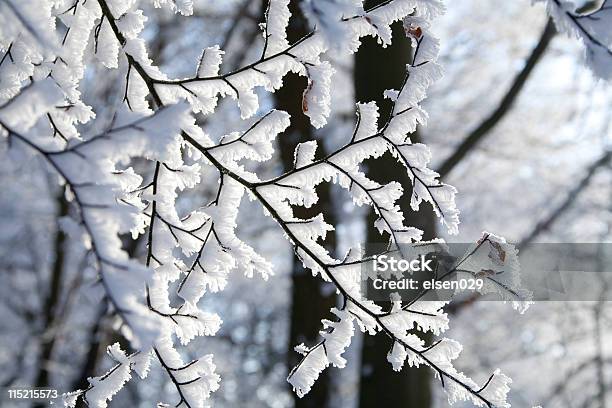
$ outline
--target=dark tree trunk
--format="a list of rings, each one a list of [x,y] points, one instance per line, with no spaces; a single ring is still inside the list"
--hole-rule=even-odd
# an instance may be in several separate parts
[[[318,333],[322,329],[321,318],[330,317],[330,310],[336,303],[335,293],[324,285],[320,277],[313,277],[310,271],[305,270],[298,259],[293,260],[289,339],[287,361],[289,370],[299,362],[301,356],[292,349],[300,343],[313,346],[318,340]],[[278,138],[278,146],[284,170],[289,170],[293,167],[294,151],[296,145],[313,139],[313,129],[307,116],[303,115],[301,102],[303,92],[307,85],[305,78],[292,74],[284,78],[284,85],[275,95],[276,108],[286,111],[291,115],[291,128]],[[333,385],[330,379],[330,370],[325,370],[307,395],[300,399],[295,396],[295,407],[306,408],[322,408],[330,406],[330,397],[333,392]],[[328,224],[335,225],[334,209],[330,199],[331,193],[329,184],[322,184],[317,189],[320,201],[312,208],[307,209],[300,207],[294,208],[295,216],[302,218],[310,218],[322,211]],[[308,33],[307,24],[299,8],[299,0],[291,0],[290,5],[292,16],[287,32],[290,43]],[[334,233],[329,233],[325,242],[326,247],[332,255],[334,251]],[[319,156],[323,154],[322,142],[318,149]],[[264,9],[268,2],[264,1]]]
[[[364,336],[359,397],[359,408],[390,406],[413,408],[426,408],[431,406],[431,392],[430,388],[431,374],[427,368],[414,368],[406,367],[400,372],[394,372],[386,357],[393,343],[383,333],[376,336]],[[411,46],[399,22],[393,28],[393,44],[385,49],[381,47],[370,37],[363,39],[363,43],[356,55],[354,77],[356,102],[376,101],[380,109],[380,124],[385,123],[390,114],[391,105],[389,100],[383,100],[383,91],[387,89],[399,89],[406,72],[405,67],[411,59]],[[379,182],[400,181],[406,190],[399,203],[405,216],[405,224],[424,230],[424,239],[431,239],[435,234],[435,221],[432,208],[424,204],[419,212],[412,211],[409,205],[411,189],[406,170],[388,153],[381,158],[367,163],[370,177]],[[372,210],[368,217],[367,243],[387,242],[388,237],[382,237],[374,227],[376,216]],[[370,0],[365,3],[368,8],[382,2],[381,0]],[[412,142],[420,142],[420,136],[415,133],[411,137]]]
[[[55,237],[54,248],[55,258],[50,272],[49,283],[49,288],[44,303],[44,308],[42,312],[43,318],[41,322],[40,347],[37,366],[38,370],[35,376],[35,387],[46,387],[50,385],[49,372],[49,368],[53,353],[56,337],[53,332],[57,317],[56,312],[60,302],[61,298],[62,285],[64,277],[64,270],[65,258],[64,247],[66,240],[66,235],[58,225]],[[58,211],[58,218],[68,215],[68,204],[61,191],[57,199]]]
[[[108,308],[106,304],[101,304],[99,307],[95,322],[90,328],[88,335],[88,349],[77,375],[71,387],[72,390],[86,389],[89,384],[87,378],[98,375],[96,370],[103,345],[104,347],[102,324]]]

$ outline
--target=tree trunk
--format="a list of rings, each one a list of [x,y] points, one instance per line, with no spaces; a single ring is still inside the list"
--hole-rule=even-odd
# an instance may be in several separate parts
[[[64,247],[66,240],[66,236],[58,224],[55,237],[54,248],[55,257],[49,279],[49,288],[44,303],[43,318],[41,322],[40,335],[40,349],[37,367],[38,370],[35,376],[35,387],[48,387],[50,384],[49,373],[49,369],[55,345],[56,335],[54,332],[57,317],[56,312],[61,299],[61,294],[64,275],[65,254]],[[58,218],[68,215],[68,203],[63,195],[63,191],[60,191],[57,201],[58,209]]]
[[[335,306],[336,300],[335,292],[328,287],[319,277],[313,277],[310,271],[305,270],[298,259],[294,258],[292,270],[292,286],[287,361],[289,370],[299,362],[301,356],[292,349],[300,343],[313,346],[318,340],[318,333],[322,329],[321,318],[330,317],[330,309]],[[293,169],[294,151],[297,144],[311,140],[313,136],[313,129],[307,116],[303,114],[301,101],[303,92],[307,85],[307,79],[291,74],[284,78],[284,86],[274,94],[277,108],[288,112],[291,116],[291,127],[287,133],[278,138],[278,146],[284,170]],[[333,385],[330,380],[329,370],[325,370],[307,395],[302,398],[295,397],[295,407],[304,408],[322,408],[330,406],[330,397],[333,392]],[[330,199],[331,193],[329,184],[323,183],[317,189],[320,201],[312,208],[294,207],[295,216],[302,218],[310,218],[322,211],[328,224],[336,225],[335,212]],[[292,16],[287,31],[289,41],[293,42],[308,33],[307,23],[301,13],[298,0],[291,0],[290,5]],[[334,253],[335,241],[333,232],[328,234],[324,244],[330,253]],[[321,157],[324,149],[321,143],[318,150]],[[268,2],[264,1],[264,9]]]
[[[426,408],[431,406],[431,392],[430,388],[431,374],[428,368],[414,368],[406,367],[400,372],[394,372],[386,357],[393,343],[383,333],[376,336],[364,336],[361,358],[362,362],[359,401],[360,408],[391,406],[411,408]],[[390,114],[391,104],[389,100],[383,100],[383,92],[387,89],[399,89],[406,72],[405,66],[411,59],[411,49],[410,42],[406,37],[399,22],[393,28],[393,44],[385,49],[381,47],[370,37],[363,39],[363,43],[356,55],[354,77],[356,102],[376,101],[380,111],[380,124],[385,123]],[[388,153],[381,158],[367,162],[370,177],[381,183],[397,180],[404,186],[405,191],[399,203],[405,217],[405,224],[424,230],[424,239],[431,239],[435,234],[435,217],[430,207],[424,204],[419,212],[412,211],[409,204],[411,191],[411,185],[406,170]],[[368,217],[367,243],[386,243],[388,238],[379,234],[373,224],[377,217],[372,210]],[[367,9],[381,2],[381,0],[370,0],[366,2]],[[420,142],[420,136],[415,133],[410,136],[413,143]]]

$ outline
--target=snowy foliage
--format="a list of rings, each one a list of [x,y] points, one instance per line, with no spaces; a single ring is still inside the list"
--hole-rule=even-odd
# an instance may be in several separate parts
[[[454,188],[439,181],[436,173],[427,167],[431,156],[427,146],[412,143],[409,135],[428,118],[420,105],[429,86],[442,75],[436,60],[439,44],[429,30],[431,20],[445,10],[439,0],[392,0],[365,11],[361,0],[307,0],[302,8],[315,29],[303,38],[289,45],[285,31],[290,17],[287,0],[271,0],[262,29],[265,43],[260,59],[227,74],[219,74],[224,52],[217,46],[204,49],[191,78],[169,78],[150,60],[142,33],[147,20],[137,0],[34,0],[27,2],[7,0],[0,3],[0,126],[3,156],[17,160],[24,154],[38,155],[58,178],[73,209],[73,221],[61,223],[72,238],[82,242],[96,268],[107,300],[134,352],[129,355],[115,344],[107,352],[117,364],[105,374],[89,379],[89,388],[65,395],[65,405],[74,406],[79,398],[103,408],[135,373],[145,379],[151,360],[156,358],[181,397],[176,406],[203,407],[220,382],[210,354],[186,363],[178,350],[198,336],[213,336],[220,327],[221,317],[201,309],[198,302],[206,293],[224,290],[230,271],[266,279],[273,274],[272,265],[236,235],[239,206],[244,195],[259,202],[266,213],[277,222],[306,268],[335,286],[343,301],[342,307],[331,310],[337,319],[323,321],[320,342],[312,347],[301,345],[295,349],[305,357],[287,378],[299,396],[307,393],[326,366],[345,367],[343,354],[350,343],[356,324],[366,334],[383,333],[395,341],[388,358],[394,370],[406,364],[431,366],[447,391],[450,401],[467,400],[478,406],[505,407],[510,379],[497,371],[481,387],[453,367],[462,346],[445,337],[429,345],[408,329],[441,335],[449,326],[443,303],[419,301],[403,305],[397,300],[389,312],[363,297],[360,290],[361,263],[370,261],[354,249],[342,260],[332,258],[319,241],[335,227],[325,221],[324,213],[307,220],[294,216],[293,206],[311,206],[319,200],[314,187],[323,182],[336,183],[350,194],[355,204],[371,206],[378,215],[377,228],[389,237],[389,252],[399,244],[420,241],[423,232],[405,224],[397,201],[405,187],[394,181],[382,186],[368,177],[361,163],[389,152],[405,168],[412,184],[410,202],[415,211],[426,201],[450,233],[457,233],[459,221]],[[330,112],[333,66],[323,59],[327,51],[355,53],[363,36],[374,36],[383,47],[391,42],[391,24],[402,20],[416,51],[401,88],[384,93],[394,103],[391,117],[385,124],[378,124],[378,108],[372,101],[358,104],[356,129],[345,145],[322,159],[315,159],[316,141],[302,143],[295,150],[295,168],[273,179],[261,179],[246,163],[271,160],[277,137],[290,126],[289,114],[278,110],[261,114],[256,87],[272,93],[282,86],[283,77],[291,71],[309,78],[302,100],[303,110],[317,129],[325,125]],[[108,120],[86,104],[79,86],[88,69],[97,65],[118,71],[123,82],[123,96]],[[485,290],[498,292],[523,312],[525,307],[513,249],[499,238],[486,234],[475,246],[485,250],[486,270],[509,269],[508,280]],[[231,130],[217,143],[196,124],[195,114],[212,115],[221,97],[234,99],[248,124]],[[216,199],[185,214],[175,206],[178,195],[196,187],[207,173],[219,174]],[[560,2],[550,1],[549,8],[560,25],[590,41],[575,28],[580,24],[598,35],[603,28],[587,16],[562,15]],[[142,235],[147,244],[147,257],[141,261],[130,257],[122,242],[130,233],[134,240]],[[185,16],[193,13],[192,1],[153,0],[153,7],[166,7]],[[591,51],[594,70],[604,77],[610,76],[596,67],[604,53]],[[481,274],[484,267],[477,263],[464,271]],[[599,40],[609,46],[610,35]],[[152,171],[142,170],[148,162]]]
[[[547,10],[554,20],[558,30],[581,40],[584,44],[587,64],[595,75],[606,80],[612,79],[612,2],[608,0],[601,2],[589,2],[558,0],[535,0],[545,2]],[[593,4],[598,4],[594,10],[588,7]],[[582,3],[586,3],[581,7],[577,7]]]

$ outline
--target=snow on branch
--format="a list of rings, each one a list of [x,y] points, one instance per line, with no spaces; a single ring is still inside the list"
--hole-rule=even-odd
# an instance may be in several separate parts
[[[145,378],[151,357],[157,359],[179,397],[174,406],[203,407],[220,382],[210,354],[185,363],[178,348],[198,337],[216,335],[222,319],[198,306],[205,293],[223,290],[232,272],[266,279],[274,273],[272,265],[236,234],[240,204],[245,195],[257,201],[288,239],[305,267],[336,287],[344,306],[332,309],[334,320],[323,320],[319,344],[295,348],[305,357],[287,378],[299,396],[305,395],[326,366],[345,367],[344,353],[353,337],[355,322],[364,333],[388,335],[394,344],[387,358],[396,371],[406,364],[431,366],[448,393],[449,401],[468,400],[478,406],[507,407],[508,378],[496,371],[482,387],[456,370],[452,363],[462,346],[445,337],[428,345],[409,329],[441,335],[449,326],[443,303],[418,300],[404,305],[395,300],[390,312],[363,296],[360,290],[361,264],[369,260],[353,249],[343,260],[332,257],[320,242],[335,226],[327,223],[324,213],[304,220],[294,214],[293,206],[311,206],[317,202],[316,185],[329,181],[348,191],[355,205],[370,205],[377,214],[376,228],[389,239],[388,252],[397,251],[401,244],[421,242],[422,231],[407,224],[397,202],[406,187],[411,190],[410,204],[416,211],[426,202],[450,233],[457,233],[460,218],[454,202],[456,190],[438,180],[438,174],[428,168],[431,156],[427,146],[410,142],[410,136],[428,117],[420,105],[430,85],[442,75],[437,61],[439,43],[430,31],[430,21],[444,10],[439,0],[389,0],[367,11],[359,0],[305,0],[304,10],[314,30],[290,45],[285,32],[290,18],[287,0],[271,0],[262,27],[264,41],[261,58],[234,71],[220,75],[223,52],[218,46],[205,48],[194,67],[195,77],[171,79],[150,60],[141,34],[147,20],[136,1],[104,0],[70,0],[47,2],[40,0],[41,8],[31,8],[15,1],[2,2],[2,22],[9,28],[0,32],[0,47],[5,51],[0,63],[0,130],[9,155],[17,150],[39,156],[59,178],[75,211],[73,221],[62,223],[88,249],[109,303],[136,353],[128,355],[115,344],[108,351],[116,366],[100,377],[91,378],[89,388],[65,395],[65,405],[74,406],[79,398],[101,408],[130,380],[132,369]],[[302,143],[295,149],[295,167],[278,177],[264,180],[244,163],[271,161],[277,139],[291,125],[288,113],[274,110],[261,116],[256,87],[273,92],[282,86],[283,77],[292,71],[309,78],[301,103],[313,126],[322,128],[329,117],[333,66],[323,59],[327,51],[354,53],[364,36],[374,36],[383,47],[391,42],[391,24],[402,20],[416,51],[401,88],[384,92],[394,103],[389,121],[379,125],[377,104],[365,101],[357,105],[357,125],[345,144],[322,159],[315,159],[316,141]],[[482,293],[495,292],[524,312],[528,294],[521,290],[515,251],[500,238],[486,233],[454,271],[477,276],[493,270]],[[94,121],[95,112],[83,102],[79,87],[88,64],[97,61],[106,68],[117,69],[122,82],[122,101],[110,114],[111,120],[95,119],[97,133],[82,132],[82,124]],[[228,130],[217,144],[194,122],[194,111],[211,118],[220,97],[235,98],[247,124]],[[387,151],[403,166],[409,177],[410,187],[396,182],[380,184],[371,179],[362,165],[365,159],[378,159]],[[207,171],[219,176],[214,199],[179,215],[176,202],[182,194],[200,185]],[[147,243],[145,260],[131,259],[122,247],[121,238],[128,232]],[[168,7],[186,16],[193,13],[192,1],[153,0],[154,7]],[[151,168],[138,173],[129,164],[137,159]]]
[[[608,80],[612,78],[612,4],[611,0],[605,0],[594,10],[581,10],[576,8],[576,2],[564,0],[537,0],[546,2],[547,10],[554,20],[558,30],[581,40],[585,47],[586,62],[595,75],[603,79]]]
[[[61,183],[65,184],[67,198],[77,206],[80,218],[78,222],[85,232],[85,245],[99,266],[101,283],[112,306],[125,322],[128,337],[139,347],[151,345],[159,333],[158,323],[143,304],[143,283],[151,279],[150,271],[128,257],[122,249],[119,235],[137,227],[140,203],[116,193],[138,187],[142,179],[131,169],[108,168],[108,163],[118,162],[133,157],[163,155],[168,144],[176,140],[181,125],[192,120],[187,114],[187,106],[176,105],[160,110],[151,116],[137,119],[115,118],[118,126],[113,127],[106,132],[60,150],[54,148],[54,140],[41,139],[31,124],[62,101],[57,86],[47,79],[31,85],[0,108],[0,125],[9,140],[16,140],[42,156],[58,175]],[[20,108],[22,101],[29,101],[29,110]],[[26,113],[23,117],[19,115],[19,111]]]
[[[319,263],[320,268],[333,281],[345,301],[342,310],[331,310],[339,319],[335,322],[323,321],[325,330],[321,331],[322,340],[313,347],[302,345],[296,346],[296,351],[304,355],[303,359],[291,372],[288,379],[298,394],[302,396],[309,392],[320,373],[331,364],[337,367],[344,367],[344,361],[341,356],[348,345],[353,334],[354,320],[363,332],[372,335],[383,333],[393,339],[393,346],[388,355],[388,360],[396,371],[400,371],[407,359],[409,367],[424,365],[431,367],[447,392],[450,404],[457,401],[472,401],[476,406],[507,407],[506,398],[509,388],[510,379],[497,370],[483,386],[479,386],[472,380],[456,370],[452,364],[461,351],[461,345],[451,339],[443,338],[428,345],[418,335],[407,332],[414,328],[424,333],[429,331],[438,336],[448,329],[448,317],[442,308],[448,303],[423,300],[428,291],[424,291],[403,306],[401,301],[393,301],[391,310],[386,312],[378,305],[362,297],[359,283],[363,264],[371,261],[371,257],[361,258],[356,251],[340,262],[330,265]],[[473,276],[481,276],[495,270],[496,286],[486,285],[480,290],[481,294],[493,293],[500,294],[502,299],[511,301],[517,310],[524,312],[529,305],[530,293],[520,288],[520,275],[515,267],[518,261],[516,250],[499,237],[487,233],[444,275],[436,279],[443,281],[456,272],[469,273]],[[484,257],[487,261],[480,266]],[[433,243],[439,245],[439,241]]]
[[[116,363],[111,369],[104,374],[98,377],[88,378],[89,385],[86,389],[68,393],[63,396],[64,405],[68,407],[74,407],[80,397],[88,406],[98,408],[103,408],[107,407],[113,396],[119,392],[126,382],[132,378],[132,372],[136,372],[140,378],[146,378],[150,367],[150,356],[141,352],[137,352],[127,355],[120,347],[119,343],[115,343],[107,348],[107,353],[112,360]]]

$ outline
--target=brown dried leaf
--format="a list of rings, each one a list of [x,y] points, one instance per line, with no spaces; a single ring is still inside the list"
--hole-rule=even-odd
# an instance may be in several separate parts
[[[414,39],[418,40],[422,37],[423,33],[421,27],[417,26],[412,26],[412,25],[406,29],[406,34],[411,37],[416,38]]]
[[[303,93],[302,100],[302,109],[303,113],[309,112],[308,111],[309,107],[308,106],[308,99],[307,101],[308,94],[312,88],[313,84],[313,83],[310,79],[306,88]]]

